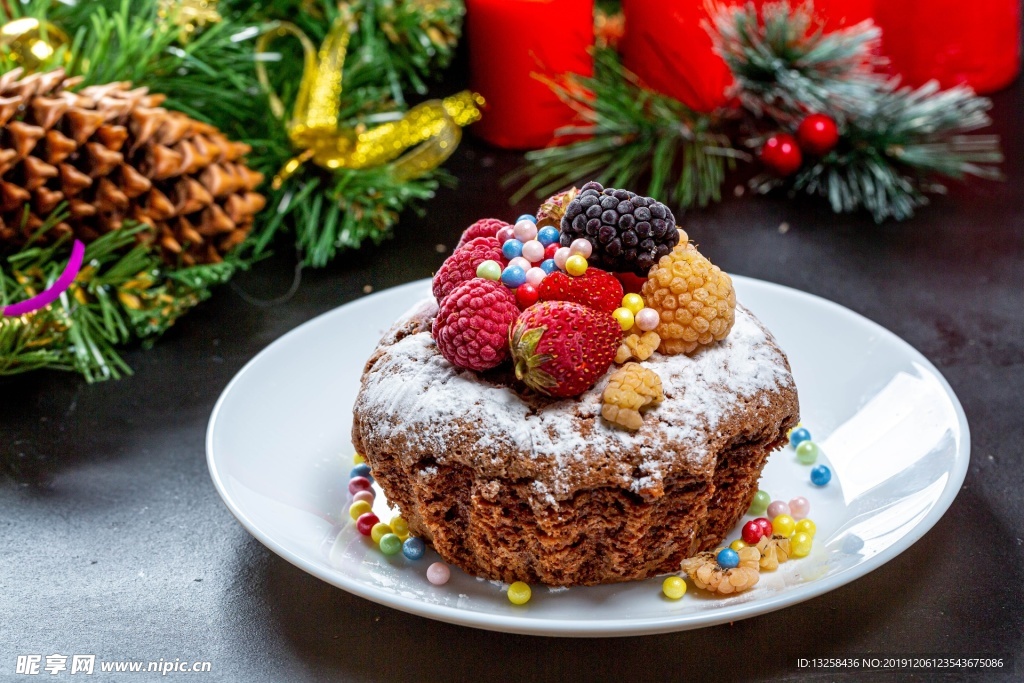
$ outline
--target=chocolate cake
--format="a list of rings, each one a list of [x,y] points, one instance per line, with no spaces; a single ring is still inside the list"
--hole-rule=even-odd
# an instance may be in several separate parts
[[[479,373],[456,367],[441,356],[429,330],[438,308],[432,299],[416,306],[388,331],[367,363],[354,409],[353,444],[365,457],[390,502],[399,507],[413,534],[432,544],[443,559],[474,575],[507,582],[522,581],[558,586],[591,585],[640,579],[678,570],[682,559],[718,546],[748,508],[768,455],[781,444],[798,419],[798,399],[787,359],[770,334],[750,312],[738,305],[733,328],[725,340],[689,355],[655,355],[645,363],[661,377],[665,399],[646,413],[641,429],[631,432],[602,420],[601,409],[607,375],[579,397],[560,400],[544,397],[513,382],[508,369]]]

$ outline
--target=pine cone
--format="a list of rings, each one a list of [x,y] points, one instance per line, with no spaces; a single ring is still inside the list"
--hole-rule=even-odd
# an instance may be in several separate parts
[[[122,81],[71,91],[81,80],[67,77],[62,69],[22,77],[21,68],[0,76],[0,235],[0,243],[18,247],[32,237],[59,203],[66,200],[71,215],[40,238],[45,244],[69,232],[87,243],[131,220],[152,226],[166,262],[185,265],[215,262],[249,235],[254,215],[265,205],[265,197],[253,191],[262,181],[263,175],[248,168],[242,158],[251,150],[248,145],[228,140],[216,127],[159,106],[165,98]]]

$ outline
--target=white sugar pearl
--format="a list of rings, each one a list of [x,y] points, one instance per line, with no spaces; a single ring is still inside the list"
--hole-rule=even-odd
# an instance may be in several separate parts
[[[528,260],[522,257],[515,257],[509,261],[508,266],[516,265],[523,269],[524,273],[532,268],[532,264]]]
[[[528,220],[523,220],[516,223],[513,229],[515,238],[525,243],[528,241],[533,240],[537,237],[538,231],[536,224]]]
[[[572,242],[569,248],[570,252],[570,255],[574,255],[578,254],[586,258],[591,258],[593,247],[590,241],[582,238],[578,238]]]
[[[534,286],[539,286],[547,274],[544,270],[538,267],[532,267],[526,273],[526,282]]]
[[[570,248],[566,247],[561,247],[556,250],[554,257],[555,264],[559,269],[564,270],[566,262],[570,255]]]
[[[543,260],[545,249],[544,245],[536,239],[524,242],[522,249],[522,256],[532,263],[538,263]]]

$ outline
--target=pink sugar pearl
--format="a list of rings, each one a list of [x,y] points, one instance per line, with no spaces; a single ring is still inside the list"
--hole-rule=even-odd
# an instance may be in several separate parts
[[[767,511],[767,515],[769,519],[773,519],[777,516],[783,514],[790,515],[790,509],[788,504],[784,501],[776,500],[769,504]]]
[[[448,566],[441,562],[435,562],[428,567],[426,573],[427,579],[431,584],[440,586],[446,584],[450,578],[450,570]]]
[[[532,265],[528,260],[520,256],[521,257],[516,257],[510,260],[508,264],[509,267],[514,266],[518,266],[522,268],[524,273],[530,269]]]
[[[571,255],[579,254],[585,258],[589,258],[592,254],[593,246],[589,240],[582,238],[578,238],[571,243],[569,249]]]
[[[810,510],[810,503],[805,497],[796,497],[789,502],[790,515],[796,520],[800,520],[806,518]]]
[[[545,246],[539,241],[535,239],[524,242],[522,249],[522,256],[532,263],[538,263],[544,259]]]
[[[554,259],[556,265],[559,269],[564,270],[566,262],[571,254],[570,253],[570,248],[566,247],[561,247],[555,252]]]
[[[536,287],[543,281],[547,274],[544,270],[538,267],[533,267],[526,271],[526,282]]]
[[[537,237],[538,231],[536,224],[528,220],[523,220],[516,223],[513,229],[515,238],[525,243],[528,241],[533,240]]]
[[[657,328],[660,322],[660,317],[657,310],[650,308],[643,308],[635,314],[634,321],[635,325],[643,332],[651,331]]]
[[[509,226],[500,229],[496,234],[496,238],[500,244],[504,245],[503,244],[507,241],[514,238],[514,231],[513,227]]]
[[[353,497],[353,502],[364,500],[372,505],[374,501],[375,497],[375,492],[371,489],[358,491]]]

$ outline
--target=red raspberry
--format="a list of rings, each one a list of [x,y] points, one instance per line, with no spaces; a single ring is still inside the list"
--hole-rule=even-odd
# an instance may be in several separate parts
[[[438,303],[442,303],[445,298],[458,284],[476,277],[476,272],[479,264],[486,260],[495,260],[504,268],[507,263],[501,252],[501,246],[494,237],[479,237],[471,240],[451,254],[442,265],[433,278],[433,293]]]
[[[462,248],[465,244],[474,239],[481,237],[496,237],[497,232],[502,228],[509,227],[509,224],[499,219],[491,218],[485,218],[477,221],[470,226],[463,232],[456,249]]]
[[[443,301],[433,323],[432,334],[442,355],[456,367],[481,371],[496,367],[509,357],[509,330],[519,314],[514,293],[499,282],[478,278],[474,278],[459,283]]]

